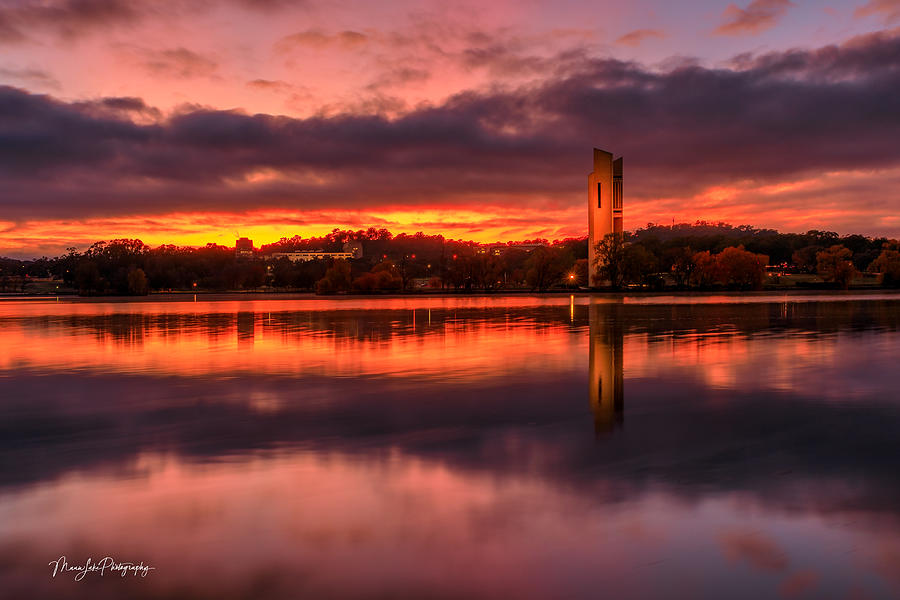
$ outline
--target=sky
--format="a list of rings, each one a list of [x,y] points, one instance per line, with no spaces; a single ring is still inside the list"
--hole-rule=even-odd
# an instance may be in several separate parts
[[[257,245],[296,235],[307,237],[340,228],[385,227],[396,233],[417,231],[485,242],[586,236],[587,182],[594,146],[624,157],[625,227],[632,230],[650,223],[719,221],[801,232],[814,229],[900,238],[900,0],[698,0],[693,2],[576,0],[411,1],[309,0],[0,0],[0,256],[51,256],[101,240],[135,236],[150,244],[233,244],[236,236],[251,236]]]

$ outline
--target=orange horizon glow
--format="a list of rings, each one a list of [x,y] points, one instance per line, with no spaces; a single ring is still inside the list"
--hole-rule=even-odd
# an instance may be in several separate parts
[[[587,233],[587,212],[580,198],[573,198],[569,205],[550,210],[525,204],[514,211],[500,204],[478,207],[469,205],[426,208],[388,207],[355,211],[269,209],[241,212],[175,212],[167,214],[56,220],[0,221],[0,255],[59,256],[68,246],[83,250],[95,242],[124,238],[139,239],[153,248],[166,244],[201,247],[209,243],[232,247],[237,237],[249,237],[257,247],[299,234],[302,238],[321,237],[335,230],[386,229],[393,233],[443,235],[446,239],[490,243],[539,239],[556,240],[585,237]],[[802,200],[792,200],[792,195],[825,194],[837,180],[862,181],[872,174],[858,171],[847,171],[759,186],[751,181],[708,187],[687,198],[677,197],[625,200],[626,230],[634,230],[651,223],[666,225],[675,223],[720,222],[801,233],[813,229],[839,231],[837,233],[892,237],[900,235],[900,215],[872,216],[861,214],[856,207],[838,199],[822,201],[814,216],[802,209]],[[761,198],[776,198],[784,203],[759,212],[756,203]],[[859,223],[857,228],[846,223]]]
[[[761,67],[762,49],[787,58],[799,53],[872,57],[851,74],[835,63],[820,74],[817,59],[791,76],[798,81],[826,81],[840,99],[841,86],[895,70],[887,55],[899,30],[876,20],[882,9],[838,20],[798,5],[805,16],[749,37],[709,34],[716,29],[694,6],[671,12],[668,3],[650,0],[643,11],[568,0],[550,10],[538,3],[499,1],[348,3],[312,6],[307,3],[237,1],[162,10],[140,2],[120,14],[102,14],[58,0],[45,0],[40,11],[16,5],[0,8],[0,21],[7,26],[0,86],[29,110],[10,120],[7,139],[45,145],[11,148],[0,220],[0,257],[53,256],[103,240],[135,237],[152,246],[232,245],[236,237],[250,237],[258,246],[296,235],[308,238],[339,229],[387,228],[394,233],[421,233],[483,243],[585,236],[584,186],[592,143],[625,155],[625,227],[631,231],[648,223],[721,222],[794,232],[816,229],[885,237],[900,237],[900,217],[895,209],[900,170],[891,154],[891,121],[860,121],[857,137],[840,146],[859,149],[845,156],[812,156],[834,115],[819,117],[820,127],[795,132],[774,162],[771,139],[755,134],[790,129],[788,117],[736,103],[727,110],[748,121],[747,132],[705,131],[703,103],[688,102],[647,132],[639,127],[650,113],[596,115],[581,95],[628,90],[663,108],[685,56],[712,81],[726,71],[739,80],[753,73],[777,90],[787,81]],[[82,137],[48,117],[58,111],[93,128]],[[130,132],[88,148],[110,128]],[[672,153],[683,145],[692,149],[687,160]],[[569,81],[587,86],[568,97]],[[639,73],[640,86],[617,72]],[[658,10],[666,24],[646,20]],[[69,9],[81,19],[57,19]],[[817,34],[796,25],[815,22]],[[789,96],[773,104],[790,106]],[[36,126],[48,129],[32,139]]]
[[[551,240],[586,236],[587,224],[577,224],[577,217],[583,210],[558,211],[559,220],[539,228],[522,223],[527,220],[541,221],[540,210],[523,211],[516,220],[505,218],[509,211],[496,207],[480,211],[464,207],[426,210],[388,210],[375,214],[366,214],[343,211],[305,213],[287,210],[267,210],[248,213],[172,213],[164,215],[115,217],[77,220],[29,221],[20,224],[0,222],[0,256],[4,250],[33,248],[38,252],[60,247],[58,240],[66,240],[64,247],[74,246],[80,250],[97,241],[126,238],[139,239],[151,247],[167,244],[198,247],[211,243],[232,247],[237,237],[249,237],[257,247],[297,235],[304,238],[321,237],[337,229],[348,230],[387,229],[393,234],[411,234],[442,235],[446,238],[486,243],[542,238]]]
[[[599,337],[586,337],[588,304],[616,305],[615,298],[600,300],[579,296],[539,299],[503,296],[486,298],[454,298],[442,297],[327,300],[191,300],[124,303],[90,302],[9,301],[0,304],[0,372],[19,369],[58,373],[66,372],[140,374],[153,377],[262,376],[271,377],[374,377],[400,382],[404,380],[485,383],[529,372],[538,364],[545,373],[574,372],[587,362],[590,344],[606,344]],[[847,360],[846,345],[858,342],[846,335],[818,338],[801,334],[774,340],[765,335],[739,334],[729,329],[653,336],[642,332],[623,333],[624,370],[630,378],[671,377],[702,380],[708,387],[814,393],[823,399],[854,398],[867,389],[814,377],[816,372]],[[703,304],[769,303],[780,297],[709,296]],[[539,305],[560,318],[552,323],[518,316],[518,310]],[[360,335],[360,319],[368,323],[366,314],[382,315],[391,328]],[[628,305],[679,304],[687,299],[626,297],[620,301]],[[263,411],[279,409],[263,395],[246,399]],[[328,313],[336,319],[328,325],[314,316]],[[214,327],[200,317],[216,313]],[[59,336],[66,338],[66,352],[59,352]],[[501,311],[485,319],[484,310]],[[297,312],[305,318],[287,318]]]

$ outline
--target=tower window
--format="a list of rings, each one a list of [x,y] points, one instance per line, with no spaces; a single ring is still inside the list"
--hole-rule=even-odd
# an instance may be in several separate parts
[[[597,208],[601,208],[601,184],[599,181],[597,184]]]

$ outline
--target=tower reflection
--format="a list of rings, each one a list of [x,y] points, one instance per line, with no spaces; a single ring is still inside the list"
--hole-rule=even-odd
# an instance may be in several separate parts
[[[595,433],[599,436],[610,432],[623,421],[624,411],[623,344],[624,330],[622,305],[600,303],[592,299],[589,308],[589,331],[590,339],[589,362],[589,397],[594,420]]]
[[[237,312],[237,338],[239,346],[252,346],[254,342],[255,333],[256,317],[255,312]]]

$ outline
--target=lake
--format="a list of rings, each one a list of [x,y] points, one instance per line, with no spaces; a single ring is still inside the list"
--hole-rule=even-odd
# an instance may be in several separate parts
[[[1,300],[0,315],[0,595],[11,598],[586,598],[893,598],[900,589],[900,294],[344,298],[178,297],[147,301]],[[139,566],[133,571],[74,571],[106,558]]]

